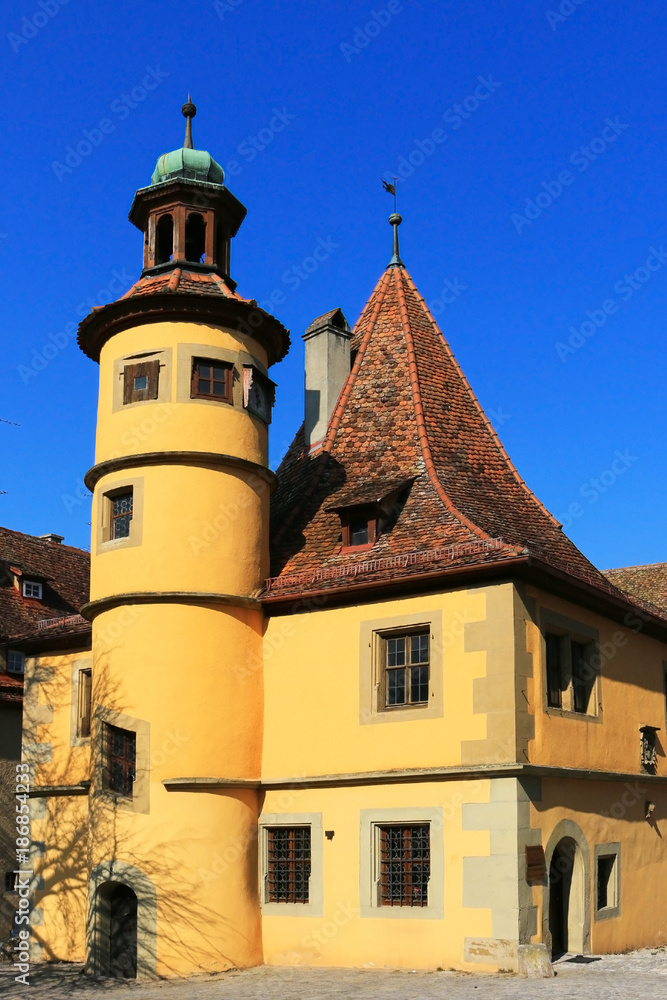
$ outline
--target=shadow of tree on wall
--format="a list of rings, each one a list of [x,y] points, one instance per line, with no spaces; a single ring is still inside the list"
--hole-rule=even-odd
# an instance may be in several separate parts
[[[234,955],[241,940],[239,929],[215,907],[206,905],[200,897],[202,882],[190,861],[195,844],[210,843],[211,837],[173,839],[166,827],[156,839],[154,823],[146,824],[147,809],[139,813],[132,812],[131,801],[106,789],[102,777],[103,725],[108,713],[125,714],[127,700],[108,666],[109,657],[97,661],[93,681],[93,703],[103,708],[93,714],[90,750],[67,739],[56,740],[42,709],[26,719],[24,742],[38,744],[46,731],[51,747],[50,759],[36,763],[36,783],[40,786],[77,786],[71,794],[55,794],[33,800],[32,857],[35,876],[32,897],[31,939],[39,948],[42,962],[78,961],[85,956],[86,971],[93,975],[109,975],[109,929],[100,888],[110,883],[129,886],[137,896],[137,978],[155,977],[157,950],[161,976],[177,976],[183,968],[217,971],[236,966]],[[47,674],[40,700],[46,695],[55,717],[71,711],[71,668],[69,661],[61,676]],[[244,884],[257,893],[257,838],[250,838],[237,865],[245,865]],[[240,801],[256,821],[257,805],[254,791],[223,793]],[[151,785],[150,757],[146,755],[147,767],[138,760],[136,781]],[[169,794],[160,785],[152,784],[150,794]],[[220,829],[220,843],[224,849],[225,830]],[[258,941],[245,941],[246,946],[256,946]]]

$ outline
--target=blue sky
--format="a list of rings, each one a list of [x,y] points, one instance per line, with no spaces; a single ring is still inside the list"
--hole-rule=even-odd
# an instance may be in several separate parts
[[[140,275],[142,237],[126,219],[135,189],[148,184],[158,154],[182,145],[182,105],[189,89],[198,108],[193,139],[228,169],[227,184],[249,210],[233,248],[232,274],[247,297],[280,300],[274,311],[292,332],[293,350],[272,372],[279,386],[272,433],[271,464],[275,467],[303,416],[303,331],[314,317],[339,305],[353,323],[391,255],[390,200],[379,180],[397,173],[403,257],[519,471],[588,557],[601,567],[667,560],[664,520],[665,472],[664,332],[667,307],[667,115],[664,98],[665,15],[654,3],[593,0],[536,3],[423,0],[360,2],[257,0],[107,2],[12,0],[1,7],[3,159],[1,394],[0,427],[0,524],[30,533],[58,532],[71,544],[89,547],[90,506],[81,477],[93,463],[97,367],[79,352],[71,333],[90,304],[113,300]],[[301,268],[321,240],[329,254],[311,274]]]

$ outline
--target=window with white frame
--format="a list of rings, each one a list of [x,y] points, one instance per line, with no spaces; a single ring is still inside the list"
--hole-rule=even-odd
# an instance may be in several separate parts
[[[32,598],[41,600],[43,593],[43,586],[40,582],[28,580],[24,580],[22,584],[22,592],[24,597]]]
[[[9,650],[7,656],[7,672],[14,674],[24,674],[25,664],[25,655],[23,652],[15,650]]]

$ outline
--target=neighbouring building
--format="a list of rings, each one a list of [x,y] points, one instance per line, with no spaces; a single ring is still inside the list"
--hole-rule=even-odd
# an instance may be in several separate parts
[[[53,534],[35,537],[0,527],[0,869],[2,877],[2,894],[0,898],[0,942],[7,939],[11,931],[18,900],[15,884],[16,856],[16,819],[17,765],[21,760],[22,726],[25,666],[27,661],[33,676],[64,675],[73,635],[79,636],[76,641],[90,673],[90,624],[78,615],[79,608],[88,600],[89,572],[89,553],[63,544],[63,537]],[[33,701],[28,705],[33,726],[52,722],[51,704]],[[33,743],[38,742],[36,732],[33,739],[26,731],[24,751],[27,757],[35,760]],[[46,747],[42,746],[40,759],[45,760]]]
[[[25,760],[32,764],[33,958],[85,961],[92,974],[122,976],[182,975],[258,964],[516,970],[530,953],[547,969],[550,952],[601,953],[667,943],[667,899],[655,890],[667,876],[667,764],[665,757],[667,614],[665,608],[617,587],[582,555],[523,481],[505,452],[399,255],[399,215],[392,214],[393,254],[352,330],[336,302],[306,329],[306,417],[276,475],[268,469],[268,435],[275,390],[269,371],[288,351],[289,335],[280,322],[240,293],[230,275],[230,244],[246,214],[211,155],[192,147],[190,102],[184,146],[159,158],[151,183],[136,192],[129,218],[143,234],[144,268],[140,279],[122,299],[94,310],[79,326],[79,345],[100,368],[95,464],[84,477],[93,498],[90,601],[80,610],[92,624],[92,675],[84,645],[56,655],[26,657]]]

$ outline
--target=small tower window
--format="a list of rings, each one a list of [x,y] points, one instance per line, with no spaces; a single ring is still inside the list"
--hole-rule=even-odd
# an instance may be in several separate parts
[[[156,229],[156,247],[155,260],[156,264],[161,264],[169,262],[172,258],[173,252],[173,219],[171,215],[164,215],[158,221]]]
[[[126,404],[146,400],[158,399],[159,371],[159,361],[155,360],[125,365],[122,373],[123,383],[123,403]]]
[[[186,222],[185,245],[185,254],[186,260],[194,262],[201,262],[205,256],[206,224],[201,214],[197,213],[192,213],[188,215]]]
[[[111,523],[111,538],[116,539],[129,537],[130,533],[130,524],[133,514],[133,493],[131,490],[118,494],[111,499],[112,512]]]
[[[194,358],[193,362],[191,386],[191,398],[203,398],[232,403],[233,365],[211,359]]]

